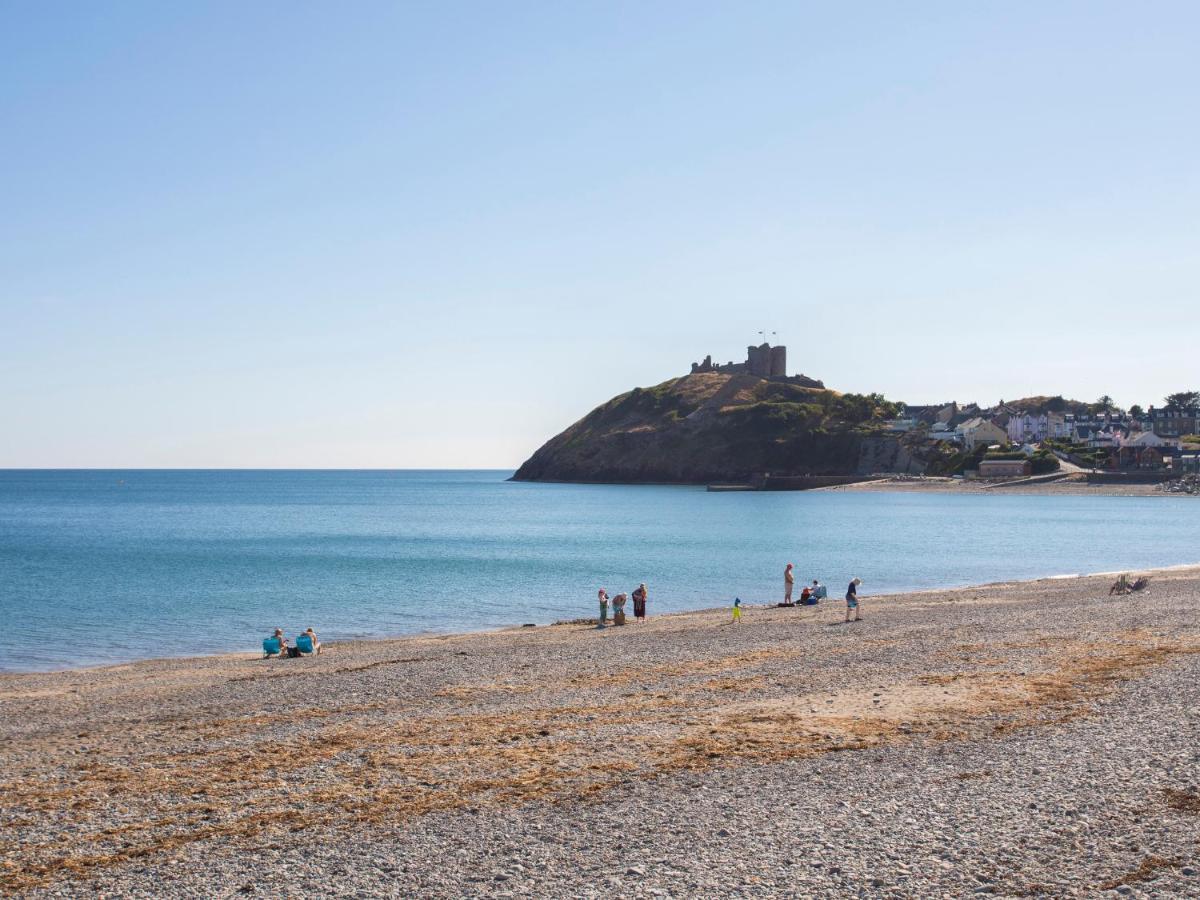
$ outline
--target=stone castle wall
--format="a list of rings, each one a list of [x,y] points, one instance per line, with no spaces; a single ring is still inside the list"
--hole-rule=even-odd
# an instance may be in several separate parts
[[[746,373],[765,378],[774,377],[787,377],[786,346],[771,347],[768,343],[757,346],[747,346],[747,360],[743,363],[735,363],[731,361],[725,364],[713,363],[710,354],[700,363],[692,363],[691,373],[710,372],[718,372],[730,374]]]

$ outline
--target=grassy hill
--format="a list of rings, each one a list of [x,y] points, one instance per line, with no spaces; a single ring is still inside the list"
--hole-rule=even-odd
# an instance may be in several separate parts
[[[1077,415],[1086,415],[1096,409],[1096,404],[1091,404],[1076,400],[1066,399],[1059,395],[1053,396],[1040,395],[1023,398],[1016,400],[1006,401],[1007,406],[1023,411],[1036,414],[1045,413],[1069,413]]]
[[[543,481],[700,483],[746,479],[756,474],[843,474],[856,472],[865,441],[881,436],[883,422],[897,414],[897,406],[878,395],[854,395],[748,375],[711,373],[690,374],[650,388],[638,388],[609,400],[542,446],[516,473],[514,480]]]

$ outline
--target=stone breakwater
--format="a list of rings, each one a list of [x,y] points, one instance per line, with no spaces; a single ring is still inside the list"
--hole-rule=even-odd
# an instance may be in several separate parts
[[[1200,568],[1157,572],[1148,594],[1109,599],[1109,578],[1059,579],[865,600],[865,622],[843,626],[836,602],[814,609],[748,609],[738,627],[721,611],[661,617],[645,625],[600,631],[577,624],[497,633],[342,644],[316,659],[272,661],[233,657],[156,661],[103,669],[0,677],[0,890],[25,895],[233,896],[280,891],[402,896],[1014,896],[1200,896]]]

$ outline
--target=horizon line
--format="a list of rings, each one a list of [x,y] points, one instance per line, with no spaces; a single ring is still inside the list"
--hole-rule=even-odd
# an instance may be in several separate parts
[[[460,472],[481,471],[490,472],[515,471],[520,466],[488,467],[260,467],[238,466],[0,466],[0,472],[103,471],[268,471],[291,472],[307,471],[320,472],[353,472],[362,471],[385,472]]]

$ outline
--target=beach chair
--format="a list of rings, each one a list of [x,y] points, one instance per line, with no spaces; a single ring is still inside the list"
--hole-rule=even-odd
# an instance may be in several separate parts
[[[311,636],[306,633],[302,633],[296,639],[295,646],[302,654],[312,654],[315,650]]]
[[[264,659],[282,653],[282,645],[279,638],[271,637],[263,640],[263,645]]]
[[[813,591],[811,596],[813,600],[818,601],[827,598],[827,588],[824,584],[820,585]]]

